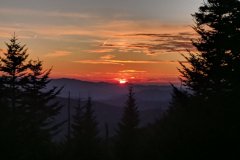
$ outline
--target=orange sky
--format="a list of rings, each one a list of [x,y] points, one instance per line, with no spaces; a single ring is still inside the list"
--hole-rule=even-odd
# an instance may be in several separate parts
[[[45,68],[54,67],[51,75],[53,78],[66,77],[94,81],[104,81],[113,82],[122,79],[126,79],[131,82],[138,83],[174,83],[178,81],[178,72],[177,67],[179,67],[178,61],[184,61],[181,55],[186,53],[186,49],[193,49],[190,40],[195,36],[192,28],[193,22],[190,14],[195,11],[201,0],[194,3],[190,0],[186,0],[187,4],[178,4],[176,0],[157,0],[142,1],[132,0],[128,2],[118,2],[119,4],[112,3],[108,0],[101,0],[102,4],[91,3],[84,0],[80,0],[82,8],[77,8],[78,2],[74,0],[60,0],[55,5],[52,1],[40,2],[32,3],[28,0],[22,0],[30,3],[22,6],[15,0],[15,5],[6,0],[1,0],[0,15],[0,48],[5,50],[4,42],[8,40],[15,31],[20,41],[28,46],[30,57],[34,59],[38,58],[44,61]],[[170,14],[167,12],[171,10],[175,11]],[[154,6],[159,5],[159,7]]]

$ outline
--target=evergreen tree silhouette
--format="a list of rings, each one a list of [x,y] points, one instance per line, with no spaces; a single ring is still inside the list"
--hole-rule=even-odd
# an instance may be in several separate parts
[[[5,122],[3,121],[6,121],[7,116],[8,118],[9,109],[6,99],[5,95],[6,93],[5,87],[4,86],[1,81],[2,81],[2,79],[0,76],[0,129],[4,124]],[[0,130],[2,130],[1,128]]]
[[[137,107],[136,104],[134,96],[133,88],[131,85],[129,88],[128,99],[126,103],[121,121],[118,125],[116,147],[116,153],[119,159],[136,159],[137,151],[138,136],[139,126],[139,112]]]
[[[213,159],[223,158],[228,159],[237,159],[239,158],[237,149],[234,146],[239,143],[240,119],[239,117],[240,111],[239,107],[240,103],[238,99],[240,96],[240,76],[240,47],[236,42],[240,41],[240,11],[240,1],[236,0],[207,0],[199,7],[199,11],[193,15],[196,22],[194,28],[199,37],[191,42],[197,48],[197,53],[190,52],[189,56],[185,56],[188,66],[181,62],[182,68],[179,70],[182,75],[181,80],[189,93],[187,93],[174,87],[173,100],[167,114],[158,122],[156,136],[157,142],[156,147],[160,153],[159,157],[167,159],[174,159],[178,158],[185,159],[202,159],[206,158]]]
[[[87,104],[83,106],[79,105],[75,108],[76,113],[73,117],[72,132],[71,144],[70,144],[72,149],[69,151],[73,153],[71,154],[73,155],[69,155],[76,159],[90,160],[99,159],[100,153],[99,143],[98,130],[97,128],[98,124],[94,115],[94,111],[92,107],[92,102],[91,97],[89,97],[86,103]]]
[[[234,147],[224,148],[226,147],[220,147],[220,142],[226,146],[235,146],[230,144],[236,144],[240,142],[240,138],[236,135],[240,134],[240,117],[239,119],[240,110],[239,106],[240,88],[240,47],[238,43],[240,40],[240,0],[230,0],[226,1],[222,0],[209,0],[200,7],[198,12],[193,15],[196,22],[194,29],[199,36],[198,39],[193,40],[193,44],[199,53],[190,53],[190,57],[186,57],[186,58],[191,67],[187,67],[182,63],[183,68],[181,71],[183,84],[189,88],[195,97],[196,103],[204,102],[199,109],[198,114],[206,115],[205,117],[208,121],[204,123],[206,127],[205,132],[209,131],[207,137],[209,145],[208,149],[212,151],[212,155],[217,152],[221,152],[220,157],[224,156],[228,158],[232,156],[236,158],[237,152]],[[196,119],[196,123],[200,123]]]
[[[203,138],[208,137],[207,127],[208,119],[205,118],[209,115],[205,115],[203,111],[206,107],[203,107],[202,103],[197,97],[193,97],[188,93],[173,86],[172,100],[168,109],[166,113],[161,116],[152,127],[153,131],[151,140],[150,141],[151,146],[154,150],[149,153],[155,153],[155,159],[175,159],[179,158],[184,159],[201,158],[211,155],[205,151],[207,151],[208,145],[203,148],[202,144],[208,144]]]
[[[11,112],[10,108],[5,96],[6,92],[4,85],[2,83],[2,77],[0,77],[0,145],[0,150],[1,155],[0,157],[3,158],[5,154],[11,154],[9,153],[9,149],[11,145],[12,144],[7,145],[5,144],[9,143],[10,136],[9,136],[11,129],[8,128],[12,125],[12,124],[10,120]]]
[[[57,100],[55,101],[56,96],[61,92],[62,88],[53,87],[52,89],[46,90],[47,85],[50,81],[49,76],[51,69],[47,70],[43,70],[42,62],[38,60],[34,61],[29,61],[29,71],[27,76],[24,80],[23,90],[24,94],[25,123],[27,124],[27,128],[24,129],[24,133],[26,137],[27,142],[29,146],[28,152],[32,158],[35,157],[35,159],[41,159],[45,156],[48,156],[48,150],[51,145],[52,140],[53,136],[59,132],[59,127],[63,124],[61,123],[56,124],[55,119],[56,116],[59,112],[62,107]]]
[[[61,89],[54,88],[47,91],[46,86],[49,81],[50,70],[44,71],[42,69],[42,62],[38,61],[27,61],[28,56],[26,46],[19,43],[15,35],[10,39],[10,43],[6,43],[7,49],[0,61],[0,73],[1,71],[0,82],[1,98],[1,102],[3,106],[1,104],[0,113],[4,116],[0,118],[1,130],[1,136],[0,140],[3,148],[2,156],[8,159],[45,159],[49,156],[47,152],[51,139],[51,134],[57,129],[60,124],[55,125],[53,124],[54,118],[59,111],[60,107],[57,103],[52,101],[60,91]]]
[[[0,57],[0,69],[1,73],[0,82],[1,96],[1,100],[4,100],[6,104],[8,104],[11,110],[14,112],[18,109],[17,108],[20,103],[21,95],[22,82],[23,80],[26,76],[28,67],[28,63],[26,62],[27,56],[28,58],[27,49],[25,45],[21,45],[17,40],[17,39],[14,33],[14,36],[10,39],[10,43],[5,43],[7,47],[7,51],[3,53],[4,57]]]
[[[186,57],[187,62],[191,65],[188,67],[181,63],[183,67],[180,71],[182,74],[182,78],[183,84],[193,91],[197,95],[203,95],[204,98],[221,93],[222,94],[227,94],[233,90],[237,87],[239,90],[239,86],[240,77],[238,76],[240,72],[240,47],[237,42],[240,40],[240,22],[239,24],[240,16],[240,2],[237,0],[230,0],[226,1],[222,0],[209,0],[200,7],[198,12],[193,15],[196,23],[193,28],[199,36],[199,38],[195,39],[192,44],[195,46],[198,52],[196,53],[190,53],[190,57]]]
[[[73,122],[72,127],[71,125],[73,131],[72,132],[72,136],[75,137],[79,137],[77,136],[81,134],[78,133],[82,133],[83,127],[83,114],[84,110],[83,112],[84,107],[82,106],[81,105],[81,100],[79,99],[77,106],[75,108],[75,115],[73,115]]]
[[[7,51],[3,53],[4,57],[1,57],[1,63],[0,70],[2,74],[1,77],[1,85],[4,90],[4,94],[5,104],[8,104],[4,111],[7,116],[4,123],[5,123],[9,126],[5,127],[2,131],[5,136],[2,144],[5,144],[3,152],[5,156],[10,156],[9,159],[21,159],[23,149],[20,145],[21,143],[21,139],[23,135],[22,129],[24,116],[23,101],[23,95],[21,90],[22,88],[23,80],[27,75],[28,64],[26,60],[28,56],[26,47],[18,42],[15,35],[11,38],[9,43],[5,43],[7,47]]]

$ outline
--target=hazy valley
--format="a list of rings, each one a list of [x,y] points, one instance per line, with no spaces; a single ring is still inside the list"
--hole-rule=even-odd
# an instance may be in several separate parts
[[[55,87],[64,87],[61,93],[57,99],[63,106],[61,114],[57,117],[58,121],[62,121],[67,120],[67,116],[68,96],[70,90],[70,101],[71,115],[75,114],[75,108],[79,103],[79,98],[82,106],[85,105],[87,97],[91,97],[93,101],[93,107],[95,111],[95,115],[98,122],[98,127],[101,135],[104,136],[105,132],[105,125],[107,124],[109,128],[110,135],[114,135],[117,125],[121,118],[123,112],[123,108],[126,104],[128,89],[128,84],[123,85],[107,83],[103,82],[92,82],[70,79],[63,78],[61,79],[53,79],[49,84],[47,88]],[[169,85],[133,85],[135,94],[136,102],[139,110],[140,118],[140,125],[144,126],[155,121],[163,112],[167,108],[169,103],[171,99],[171,95],[172,87]],[[63,138],[66,134],[67,128],[67,123],[62,128],[63,132],[59,134],[59,138]]]

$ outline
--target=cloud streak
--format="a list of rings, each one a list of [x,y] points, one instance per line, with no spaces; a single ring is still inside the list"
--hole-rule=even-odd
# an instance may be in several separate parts
[[[148,60],[144,61],[138,60],[134,61],[136,60],[116,60],[106,59],[104,60],[83,60],[73,61],[74,63],[89,64],[99,65],[100,64],[113,65],[117,65],[132,64],[155,64],[170,63],[178,63],[178,61],[152,61]]]
[[[52,53],[48,53],[50,54],[45,55],[45,57],[51,58],[64,57],[72,55],[71,54],[71,52],[67,51],[55,51]]]
[[[109,55],[105,55],[100,57],[100,59],[105,60],[110,60],[114,58],[115,58],[115,56],[110,54]]]
[[[22,44],[27,44],[33,54],[41,59],[41,55],[48,67],[54,65],[54,72],[64,75],[70,73],[73,75],[81,75],[81,78],[88,77],[92,79],[102,77],[103,80],[121,75],[126,75],[130,78],[135,77],[139,79],[146,79],[157,77],[161,74],[166,72],[174,74],[180,58],[180,53],[185,53],[186,49],[192,50],[191,39],[195,36],[190,26],[192,9],[197,3],[190,0],[186,0],[179,5],[176,0],[138,0],[122,1],[104,0],[100,2],[97,0],[92,0],[88,1],[84,0],[61,0],[55,1],[43,0],[39,1],[25,0],[1,0],[0,13],[0,40],[7,41],[15,31]],[[0,44],[0,48],[4,48],[4,44]],[[184,5],[189,3],[191,7]]]
[[[1,8],[0,10],[0,14],[11,15],[20,16],[18,15],[31,16],[49,17],[70,18],[84,19],[93,18],[97,18],[97,16],[94,16],[86,13],[72,12],[67,12],[49,11],[35,10],[29,9],[11,8]]]
[[[85,52],[92,53],[110,53],[114,51],[114,48],[110,49],[112,48],[99,48],[101,49],[96,49],[88,50]]]
[[[196,37],[195,36],[192,32],[179,32],[181,33],[163,34],[156,34],[140,33],[136,34],[122,35],[119,39],[117,39],[110,41],[110,40],[106,42],[101,47],[118,49],[121,51],[126,52],[130,52],[139,51],[144,53],[148,55],[171,53],[180,52],[186,52],[186,50],[194,50],[194,48],[191,43],[191,40]],[[124,39],[132,39],[129,41],[124,41],[120,39],[120,38],[124,37]]]
[[[123,71],[119,71],[119,73],[146,73],[148,71],[136,70],[121,70]]]

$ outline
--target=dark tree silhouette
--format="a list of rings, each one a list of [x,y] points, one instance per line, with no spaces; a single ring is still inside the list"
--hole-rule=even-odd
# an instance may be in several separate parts
[[[80,98],[78,104],[75,108],[75,115],[73,115],[73,122],[72,127],[73,131],[72,133],[73,137],[79,137],[77,136],[81,134],[78,133],[82,133],[83,127],[82,122],[83,124],[83,111],[84,107],[82,106],[81,105],[81,101]]]
[[[6,91],[4,85],[2,83],[2,79],[0,76],[0,145],[1,143],[0,147],[1,153],[5,153],[0,155],[2,156],[0,157],[4,157],[5,154],[10,154],[9,151],[9,146],[12,144],[6,145],[8,146],[2,144],[8,144],[9,142],[10,137],[9,134],[11,130],[11,129],[8,128],[11,127],[10,119],[11,113],[8,105],[8,101],[6,99],[6,95],[5,97]]]
[[[216,149],[214,153],[221,151],[222,155],[228,156],[226,155],[236,156],[237,152],[235,148],[230,148],[220,147],[219,142],[223,143],[227,146],[235,146],[229,144],[236,144],[240,142],[239,136],[238,136],[240,129],[240,121],[239,117],[240,111],[239,107],[240,103],[239,99],[240,95],[240,45],[237,43],[240,42],[240,0],[208,0],[199,8],[199,12],[195,13],[193,16],[196,22],[194,28],[200,38],[193,40],[193,44],[199,53],[190,53],[190,57],[186,58],[191,67],[187,67],[182,64],[183,68],[180,72],[182,73],[182,80],[184,85],[188,87],[195,96],[198,96],[198,102],[204,102],[200,108],[199,112],[208,116],[204,117],[209,121],[204,125],[209,126],[208,131],[209,143],[214,144],[210,147]]]
[[[8,159],[45,159],[48,157],[47,152],[51,139],[51,134],[57,129],[59,125],[53,125],[54,117],[59,112],[60,107],[57,103],[52,101],[60,91],[56,87],[47,91],[46,86],[49,81],[50,70],[44,71],[42,69],[42,62],[38,61],[27,61],[28,56],[26,47],[18,42],[15,35],[10,39],[10,43],[6,43],[7,49],[0,61],[0,73],[1,71],[0,82],[1,98],[1,102],[5,105],[1,105],[0,112],[3,117],[1,117],[1,135],[4,135],[0,138],[3,149],[2,156]]]
[[[1,127],[4,123],[5,119],[6,121],[5,117],[6,119],[8,115],[6,114],[9,113],[8,104],[6,100],[5,93],[6,95],[6,91],[4,85],[2,83],[2,79],[0,76],[0,120],[1,118],[0,123],[0,129]]]
[[[188,93],[173,86],[172,100],[168,109],[166,113],[162,115],[160,119],[152,126],[153,130],[152,136],[150,139],[150,143],[153,151],[149,152],[155,154],[155,159],[175,159],[179,158],[183,159],[202,158],[209,155],[207,151],[208,146],[204,146],[201,144],[207,144],[203,137],[208,134],[207,130],[208,122],[207,115],[205,115],[203,111],[205,108],[199,100],[198,97],[193,97]]]
[[[183,69],[179,71],[182,73],[182,78],[183,84],[193,91],[196,95],[202,95],[206,98],[213,95],[215,96],[219,93],[226,94],[232,91],[237,87],[239,90],[239,83],[240,79],[239,75],[240,71],[240,45],[236,42],[240,42],[240,11],[240,2],[237,0],[230,0],[226,1],[222,0],[208,0],[199,8],[199,12],[195,13],[193,16],[195,19],[196,24],[193,28],[199,36],[199,38],[194,40],[192,44],[195,46],[198,51],[197,53],[190,53],[190,57],[186,57],[186,59],[190,65],[190,67],[188,67],[183,64],[182,63]]]
[[[8,101],[11,106],[11,109],[15,112],[20,103],[21,95],[22,97],[21,91],[22,85],[22,81],[27,75],[26,76],[26,72],[28,68],[28,64],[26,61],[28,56],[26,47],[18,42],[15,36],[15,35],[10,39],[10,43],[6,43],[7,49],[8,50],[4,53],[4,57],[1,57],[1,63],[0,70],[2,74],[1,78],[1,82],[4,87],[7,94],[6,96]]]
[[[55,99],[62,89],[62,88],[59,89],[55,87],[49,90],[46,90],[46,86],[50,81],[49,76],[51,69],[47,70],[43,70],[42,62],[38,60],[36,61],[29,61],[29,71],[27,76],[24,80],[23,90],[24,96],[24,101],[25,119],[27,126],[25,129],[24,134],[26,137],[27,142],[30,146],[28,153],[34,154],[30,156],[36,159],[41,159],[48,154],[47,152],[51,144],[52,137],[59,131],[59,127],[63,124],[61,123],[56,124],[55,117],[59,112],[62,107]]]
[[[124,108],[124,110],[122,118],[120,123],[119,123],[117,132],[116,151],[117,156],[121,159],[136,159],[137,151],[138,136],[139,126],[139,115],[138,108],[137,108],[134,96],[133,87],[131,86],[130,85],[129,90],[128,99]]]
[[[223,158],[228,159],[239,159],[238,152],[234,145],[239,143],[240,120],[239,117],[240,111],[239,107],[240,87],[240,46],[236,43],[240,41],[240,0],[206,0],[200,8],[198,12],[193,15],[196,22],[194,28],[199,37],[191,42],[197,48],[197,53],[190,52],[190,55],[185,57],[189,65],[181,64],[183,68],[180,70],[182,82],[188,90],[188,93],[182,91],[174,88],[173,101],[167,115],[162,118],[160,122],[158,122],[156,136],[158,140],[156,145],[161,158],[172,159],[180,158],[183,159],[202,159],[206,158],[213,159]]]
[[[89,97],[87,101],[85,106],[81,106],[79,102],[79,104],[75,109],[76,113],[73,117],[72,132],[72,136],[70,144],[71,148],[70,152],[70,157],[77,159],[81,159],[85,160],[89,159],[90,160],[99,159],[100,157],[100,150],[99,146],[100,140],[98,136],[98,130],[97,128],[98,124],[94,115],[94,111],[92,107],[92,101],[90,97]]]
[[[5,126],[3,130],[1,130],[5,136],[2,144],[5,144],[3,152],[9,159],[22,158],[22,153],[24,149],[20,146],[23,133],[22,131],[24,122],[23,121],[24,116],[23,103],[23,95],[21,90],[22,88],[23,80],[27,75],[28,64],[26,60],[28,56],[26,47],[18,42],[15,35],[10,39],[10,43],[6,43],[7,51],[3,53],[3,55],[1,58],[1,64],[0,68],[1,76],[1,85],[4,90],[4,94],[3,97],[5,102],[8,106],[3,110],[1,105],[1,110],[5,116],[4,125]]]

